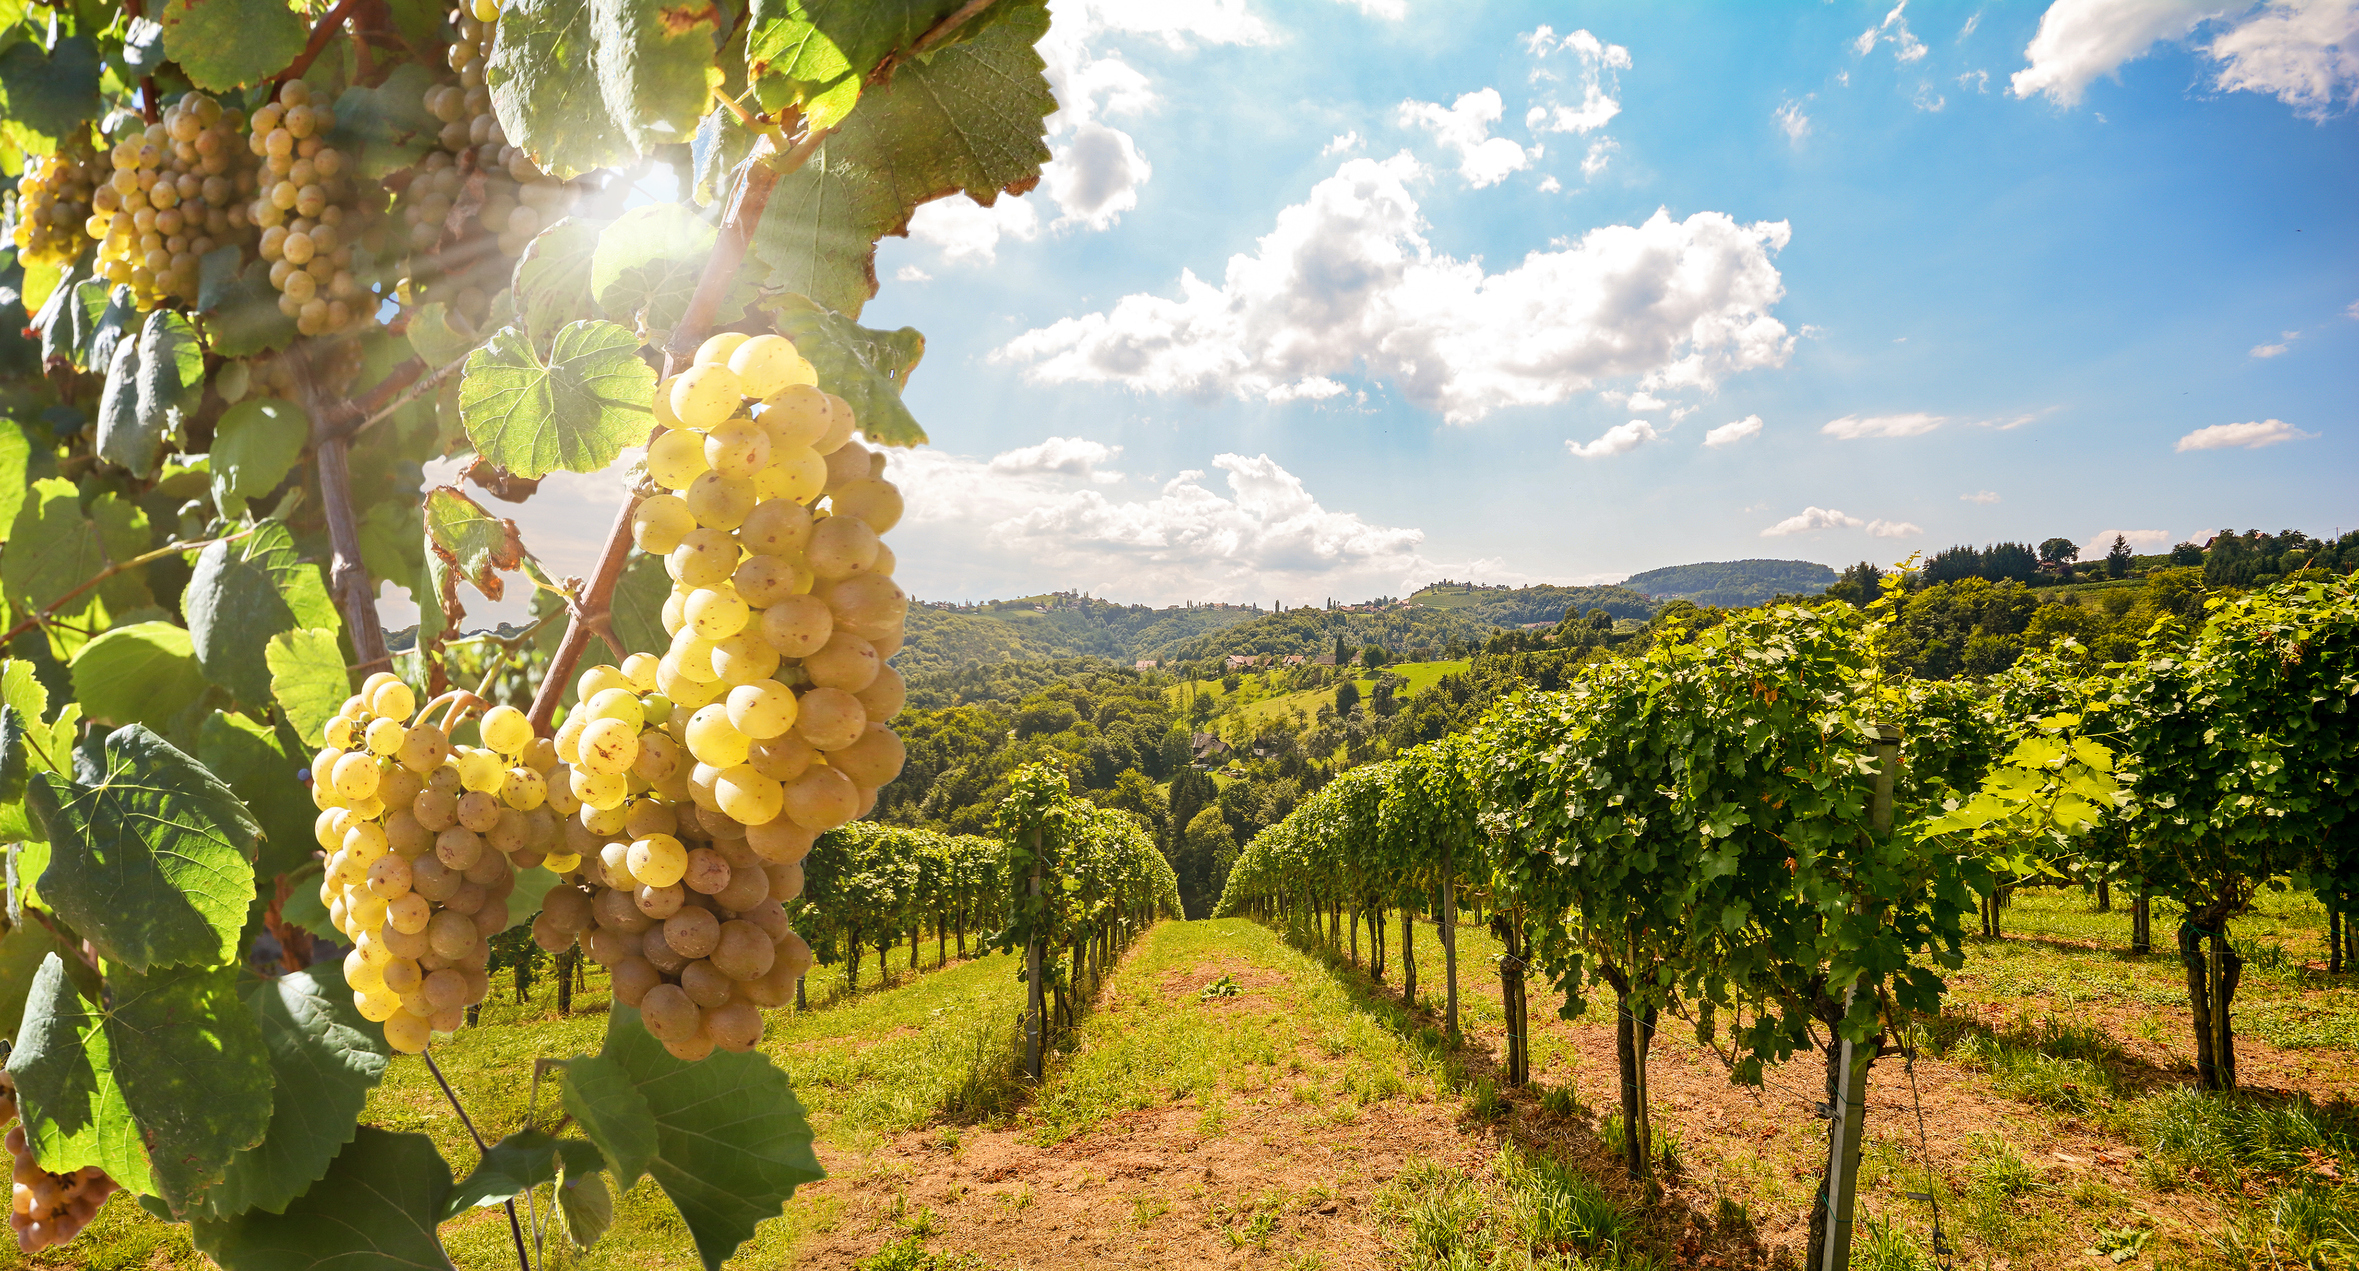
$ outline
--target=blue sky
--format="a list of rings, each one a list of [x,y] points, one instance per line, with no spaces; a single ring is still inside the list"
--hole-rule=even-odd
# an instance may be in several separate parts
[[[1125,601],[1316,601],[1393,594],[1443,576],[1501,582],[1612,580],[1662,564],[1753,556],[1889,561],[1959,542],[2066,535],[2098,555],[2116,530],[2150,550],[2223,526],[2335,530],[2359,519],[2359,0],[2063,0],[2050,4],[1448,4],[1419,0],[1058,0],[1046,50],[1062,103],[1041,188],[986,211],[959,197],[922,209],[909,238],[885,241],[868,325],[919,327],[930,345],[908,396],[935,445],[896,458],[912,511],[895,536],[904,586],[924,600],[973,599],[1071,587]]]

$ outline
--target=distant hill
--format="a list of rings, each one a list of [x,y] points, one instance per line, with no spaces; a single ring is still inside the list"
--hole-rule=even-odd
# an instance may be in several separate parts
[[[1141,651],[1138,657],[1185,661],[1231,654],[1303,655],[1307,658],[1331,651],[1338,637],[1353,647],[1375,644],[1397,655],[1414,648],[1438,649],[1453,642],[1478,643],[1490,636],[1496,624],[1461,613],[1427,607],[1389,607],[1368,611],[1303,608],[1263,615],[1206,635]]]
[[[1169,654],[1158,652],[1268,615],[1265,611],[1241,607],[1197,606],[1159,609],[1071,595],[1045,595],[952,609],[922,604],[911,606],[905,647],[893,664],[907,676],[971,665],[1079,656],[1097,656],[1125,663]]]
[[[1566,586],[1542,584],[1514,588],[1445,581],[1425,587],[1409,598],[1417,605],[1450,611],[1496,626],[1512,627],[1532,623],[1560,621],[1569,609],[1583,615],[1593,608],[1605,608],[1614,618],[1644,621],[1659,608],[1659,603],[1626,584],[1614,586]]]
[[[1758,604],[1782,595],[1818,594],[1839,579],[1837,571],[1825,565],[1809,561],[1754,559],[1724,562],[1710,562],[1659,568],[1630,576],[1620,586],[1661,599],[1686,599],[1696,604],[1730,607]]]

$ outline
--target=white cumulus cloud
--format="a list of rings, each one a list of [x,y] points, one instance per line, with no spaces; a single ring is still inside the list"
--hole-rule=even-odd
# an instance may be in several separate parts
[[[1002,452],[991,459],[988,466],[992,472],[1002,474],[1037,473],[1087,477],[1095,481],[1109,483],[1123,480],[1123,474],[1103,468],[1123,449],[1089,439],[1052,436],[1039,443]]]
[[[2167,531],[2159,529],[2104,529],[2090,536],[2083,548],[2083,559],[2094,559],[2108,552],[2115,537],[2120,536],[2134,549],[2161,550],[2171,545],[2172,537]]]
[[[1042,226],[1037,206],[1029,199],[1002,196],[990,207],[981,206],[962,194],[925,203],[912,215],[908,229],[911,239],[937,247],[945,262],[970,261],[986,265],[993,263],[1002,238],[1029,241],[1038,238]]]
[[[1823,424],[1822,434],[1843,439],[1855,439],[1877,437],[1909,437],[1931,432],[1945,422],[1946,417],[1923,413],[1874,416],[1849,415]]]
[[[1958,497],[1963,501],[1986,506],[1996,504],[2001,501],[2001,496],[1994,491],[1984,490],[1979,492],[1964,494]]]
[[[2359,102],[2359,0],[2272,0],[2260,5],[2209,0],[2056,0],[2043,16],[2038,31],[2026,49],[2027,66],[2011,78],[2011,89],[2021,99],[2043,93],[2060,106],[2078,105],[2089,83],[2144,55],[2158,42],[2186,37],[2208,23],[2214,35],[2197,49],[2215,64],[2212,86],[2223,92],[2248,91],[2276,97],[2304,117],[2321,120],[2337,110]]]
[[[1568,452],[1577,457],[1587,459],[1602,458],[1625,453],[1642,445],[1659,439],[1659,435],[1648,420],[1631,420],[1624,424],[1613,426],[1595,440],[1586,444],[1576,443],[1568,439],[1566,445]]]
[[[1719,448],[1734,444],[1757,435],[1762,431],[1763,423],[1759,415],[1755,414],[1711,429],[1705,435],[1703,444],[1709,448]]]
[[[2292,343],[2300,338],[2301,332],[2297,330],[2282,332],[2278,342],[2258,344],[2249,350],[2249,356],[2258,359],[2269,359],[2286,353]]]
[[[1151,393],[1262,398],[1285,386],[1357,373],[1390,381],[1408,400],[1464,423],[1505,407],[1559,403],[1603,380],[1628,379],[1645,388],[1713,388],[1733,373],[1785,363],[1794,339],[1772,312],[1785,291],[1772,257],[1791,239],[1788,222],[1741,223],[1720,212],[1697,212],[1678,222],[1661,210],[1641,225],[1605,225],[1496,273],[1432,250],[1411,184],[1426,176],[1421,164],[1405,153],[1386,160],[1350,159],[1299,203],[1282,210],[1254,253],[1232,255],[1217,284],[1183,270],[1176,297],[1129,294],[1109,308],[1027,332],[993,353],[997,359],[1029,363],[1036,383],[1117,383]]]
[[[1091,121],[1075,129],[1069,142],[1053,149],[1054,160],[1043,168],[1042,184],[1063,213],[1054,226],[1083,225],[1093,230],[1104,230],[1114,224],[1122,213],[1136,208],[1140,189],[1152,174],[1152,168],[1128,133]]]
[[[2315,438],[2316,434],[2307,433],[2280,419],[2272,419],[2213,425],[2192,431],[2178,439],[2173,450],[2180,452],[2233,448],[2256,449],[2272,445]]]
[[[1575,64],[1573,74],[1582,95],[1578,104],[1566,104],[1551,94],[1538,99],[1527,111],[1525,122],[1534,132],[1568,132],[1586,134],[1606,126],[1620,111],[1618,73],[1633,66],[1628,48],[1606,43],[1582,28],[1560,38],[1545,24],[1521,39],[1539,65],[1532,77],[1536,83],[1561,80],[1547,60],[1554,55],[1571,55]]]
[[[1402,126],[1419,128],[1431,134],[1443,148],[1457,156],[1459,171],[1475,189],[1487,187],[1528,166],[1531,156],[1517,141],[1489,135],[1490,128],[1502,118],[1504,107],[1500,93],[1488,87],[1462,95],[1447,109],[1433,102],[1404,101],[1397,110]]]
[[[1868,523],[1866,529],[1871,536],[1892,539],[1918,537],[1924,532],[1920,526],[1904,521],[1893,521],[1878,519]]]
[[[1860,519],[1837,510],[1827,509],[1811,506],[1798,514],[1780,521],[1761,531],[1762,537],[1776,537],[1834,529],[1860,528],[1863,524]]]
[[[1925,57],[1928,49],[1910,30],[1905,15],[1907,0],[1899,0],[1878,26],[1869,28],[1850,45],[1856,54],[1864,56],[1871,52],[1879,40],[1893,45],[1895,60],[1902,64],[1912,63]]]
[[[1361,145],[1361,138],[1357,132],[1354,130],[1335,136],[1331,141],[1320,153],[1321,158],[1329,157],[1356,149]]]

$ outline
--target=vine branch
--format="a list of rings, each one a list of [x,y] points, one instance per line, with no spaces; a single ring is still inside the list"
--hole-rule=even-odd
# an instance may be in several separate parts
[[[349,466],[349,435],[330,429],[331,408],[307,356],[289,359],[300,399],[314,431],[316,468],[332,549],[329,588],[345,621],[358,662],[366,666],[390,657],[375,602],[375,592],[362,559],[357,516],[353,504]]]
[[[280,86],[289,80],[301,77],[323,52],[328,42],[349,16],[368,0],[341,0],[314,27],[303,51],[283,70],[270,80],[271,98],[275,100]]]

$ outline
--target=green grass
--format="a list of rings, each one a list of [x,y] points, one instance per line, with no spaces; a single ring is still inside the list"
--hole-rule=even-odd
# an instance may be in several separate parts
[[[1272,931],[1243,918],[1155,926],[1114,974],[1096,1012],[1084,1019],[1075,1052],[1050,1071],[1031,1115],[1036,1139],[1052,1143],[1078,1136],[1119,1113],[1193,1099],[1200,1109],[1199,1126],[1208,1136],[1221,1132],[1228,1104],[1246,1098],[1300,1097],[1303,1069],[1315,1069],[1316,1100],[1342,1122],[1373,1101],[1435,1091],[1441,1076],[1438,1062],[1407,1042],[1359,1004],[1347,986],[1314,959],[1284,945]],[[1225,959],[1281,978],[1277,985],[1254,987],[1254,974],[1242,975],[1248,987],[1236,997],[1201,1000],[1196,995],[1215,973],[1189,979],[1175,1001],[1164,992],[1166,977],[1216,965]]]

